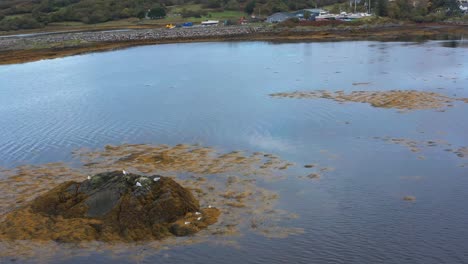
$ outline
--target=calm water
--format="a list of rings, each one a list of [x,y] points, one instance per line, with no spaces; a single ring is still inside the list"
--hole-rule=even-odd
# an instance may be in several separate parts
[[[288,180],[268,184],[269,188],[280,193],[279,208],[298,214],[299,218],[288,223],[304,229],[306,233],[281,239],[271,239],[247,233],[236,239],[240,247],[205,244],[185,246],[161,252],[144,259],[143,263],[279,263],[453,263],[468,263],[468,168],[458,166],[468,161],[438,147],[430,148],[415,154],[404,147],[375,140],[375,136],[386,136],[416,140],[445,140],[455,147],[468,146],[468,104],[457,103],[445,112],[429,110],[400,113],[393,109],[373,108],[367,104],[351,103],[342,105],[329,100],[302,100],[269,98],[268,93],[319,89],[336,90],[372,90],[413,89],[436,92],[455,97],[468,97],[468,52],[466,42],[387,43],[359,42],[273,44],[261,42],[177,44],[150,46],[0,67],[0,166],[11,167],[19,165],[71,160],[71,150],[83,147],[101,148],[107,144],[138,143],[162,144],[197,143],[228,151],[237,149],[269,152],[301,165],[315,162],[336,169],[317,180],[306,180],[293,175]],[[117,261],[104,252],[84,257],[78,253],[64,261],[71,263],[104,263]],[[413,195],[418,199],[412,203],[401,200],[404,195]],[[298,168],[291,173],[308,173]],[[118,261],[132,261],[124,257]],[[352,85],[365,82],[369,85]],[[136,252],[122,254],[130,256]]]

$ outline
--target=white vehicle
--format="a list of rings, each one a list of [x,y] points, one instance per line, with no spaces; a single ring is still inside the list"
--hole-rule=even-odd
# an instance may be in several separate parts
[[[217,20],[209,20],[201,22],[202,27],[203,26],[218,25],[219,23],[219,21]]]

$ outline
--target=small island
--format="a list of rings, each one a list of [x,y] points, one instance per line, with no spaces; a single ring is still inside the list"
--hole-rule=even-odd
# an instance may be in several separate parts
[[[65,242],[98,241],[122,241],[126,242],[156,240],[172,236],[186,236],[194,234],[210,225],[215,223],[220,213],[217,208],[202,208],[188,189],[183,187],[169,177],[156,176],[144,176],[118,171],[97,174],[82,182],[69,181],[61,184],[31,202],[27,205],[9,213],[0,225],[0,238],[7,240],[37,240]]]

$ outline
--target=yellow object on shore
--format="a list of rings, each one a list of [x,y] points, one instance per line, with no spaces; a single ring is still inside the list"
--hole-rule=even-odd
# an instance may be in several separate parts
[[[175,27],[175,25],[171,24],[166,24],[166,26],[164,26],[168,29],[176,28]]]

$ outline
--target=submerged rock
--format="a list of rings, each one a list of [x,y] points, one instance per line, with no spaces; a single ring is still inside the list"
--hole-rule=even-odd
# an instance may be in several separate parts
[[[97,240],[106,241],[133,241],[159,239],[172,235],[181,236],[191,235],[216,222],[220,212],[215,208],[200,209],[199,203],[189,191],[170,178],[159,176],[144,176],[133,174],[125,175],[121,172],[109,172],[96,175],[82,182],[65,182],[39,197],[26,206],[7,215],[5,219],[0,225],[0,238],[19,240],[30,239],[72,242]]]

